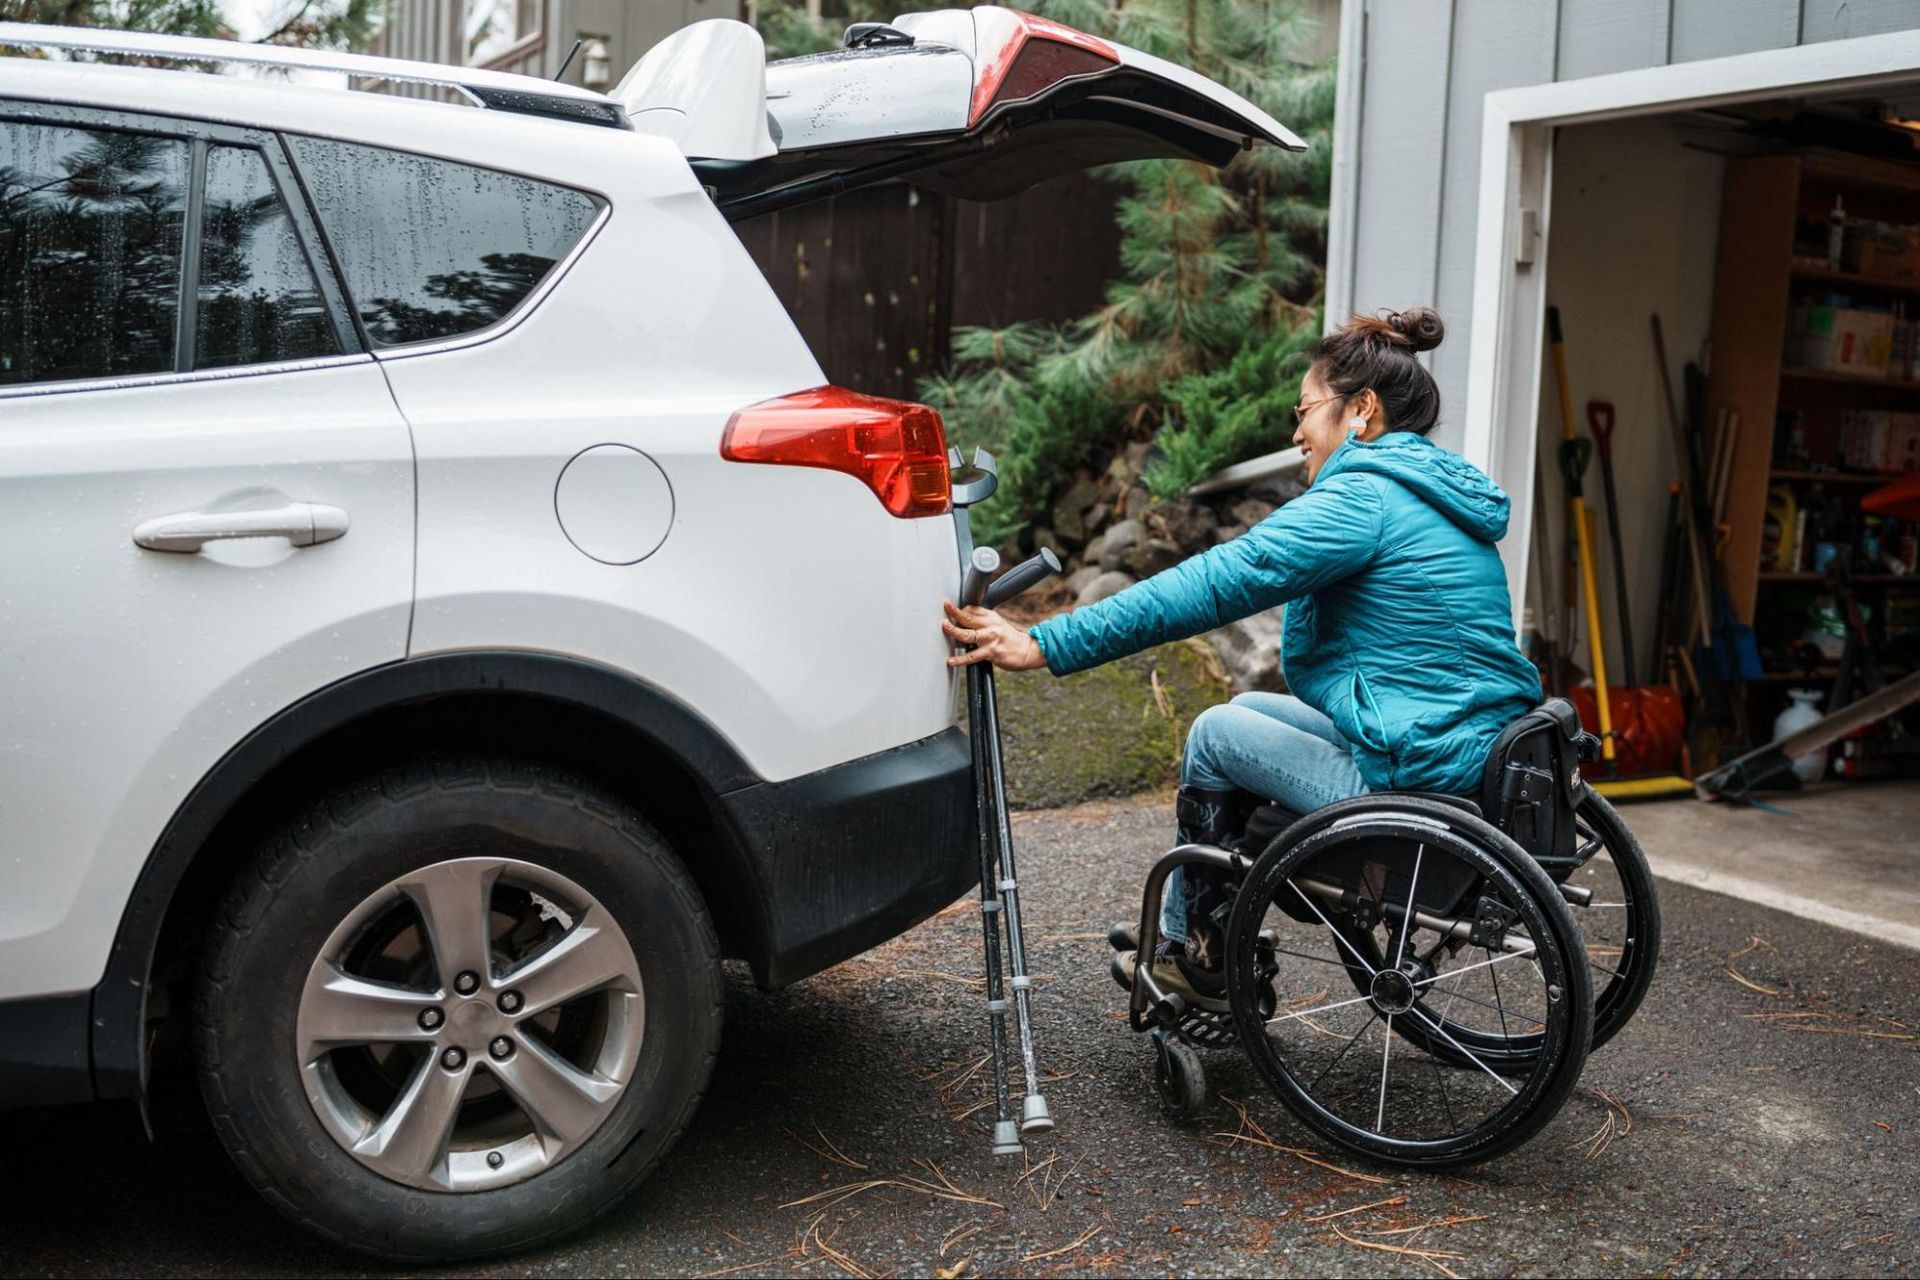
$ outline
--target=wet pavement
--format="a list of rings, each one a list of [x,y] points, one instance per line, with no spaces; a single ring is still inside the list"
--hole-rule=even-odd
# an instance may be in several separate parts
[[[1148,1044],[1125,1029],[1122,995],[1107,976],[1106,925],[1137,912],[1136,880],[1171,828],[1170,796],[1021,815],[1016,820],[1036,984],[1040,1053],[1059,1130],[1022,1160],[990,1157],[979,1074],[985,1027],[978,1000],[978,911],[962,904],[887,947],[774,997],[734,976],[719,1070],[692,1129],[642,1192],[569,1244],[471,1269],[484,1275],[1507,1274],[1912,1275],[1920,1260],[1920,953],[1679,884],[1662,883],[1666,946],[1660,978],[1635,1022],[1589,1062],[1579,1089],[1554,1121],[1521,1150],[1461,1174],[1401,1174],[1330,1154],[1270,1096],[1242,1057],[1208,1055],[1209,1084],[1224,1097],[1192,1123],[1165,1120],[1152,1087]],[[17,1140],[0,1172],[0,1275],[364,1274],[369,1263],[313,1245],[251,1195],[202,1125],[172,1121],[151,1145],[127,1111],[78,1109],[11,1114]]]

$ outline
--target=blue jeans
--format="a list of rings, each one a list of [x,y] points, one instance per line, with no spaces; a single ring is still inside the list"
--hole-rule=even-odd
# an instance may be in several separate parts
[[[1347,743],[1328,717],[1291,695],[1249,692],[1203,711],[1193,722],[1184,748],[1182,785],[1212,790],[1240,789],[1301,813],[1368,792]],[[1185,868],[1175,870],[1167,883],[1160,924],[1162,937],[1183,943],[1187,938]]]

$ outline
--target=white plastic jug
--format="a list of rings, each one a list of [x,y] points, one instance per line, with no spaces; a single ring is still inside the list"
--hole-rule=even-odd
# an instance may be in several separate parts
[[[1804,728],[1822,719],[1817,707],[1823,695],[1819,690],[1792,689],[1787,692],[1792,703],[1777,716],[1773,726],[1773,736],[1775,740]],[[1791,765],[1803,784],[1819,780],[1824,770],[1827,753],[1823,748],[1794,757]]]

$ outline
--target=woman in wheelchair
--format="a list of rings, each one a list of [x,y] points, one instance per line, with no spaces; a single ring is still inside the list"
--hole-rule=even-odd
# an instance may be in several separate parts
[[[1301,814],[1374,790],[1474,793],[1496,735],[1542,699],[1536,672],[1517,647],[1506,575],[1495,545],[1508,528],[1509,499],[1482,471],[1427,439],[1441,411],[1438,387],[1416,355],[1440,344],[1444,324],[1433,310],[1417,307],[1376,317],[1355,316],[1319,343],[1296,408],[1293,441],[1303,453],[1307,489],[1245,534],[1103,600],[1022,630],[989,609],[946,606],[945,633],[972,648],[950,662],[992,661],[1005,670],[1046,668],[1063,676],[1285,604],[1282,662],[1292,696],[1249,692],[1199,715],[1186,741],[1177,809],[1178,843],[1220,845],[1238,833],[1251,806],[1264,799]],[[1183,866],[1168,884],[1153,975],[1164,989],[1218,994],[1229,892],[1221,872]]]

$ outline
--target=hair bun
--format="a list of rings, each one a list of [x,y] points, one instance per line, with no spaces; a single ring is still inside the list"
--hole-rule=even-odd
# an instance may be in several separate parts
[[[1445,335],[1444,324],[1439,314],[1430,307],[1416,306],[1387,314],[1388,325],[1406,340],[1406,344],[1417,352],[1433,349],[1441,343]]]

